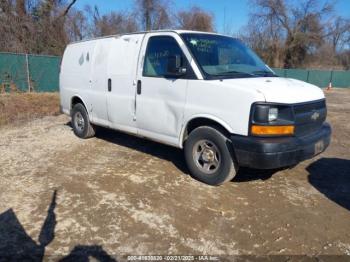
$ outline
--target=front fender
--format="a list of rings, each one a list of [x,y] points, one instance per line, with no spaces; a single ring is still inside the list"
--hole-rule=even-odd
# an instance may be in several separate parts
[[[185,120],[181,130],[179,142],[179,147],[183,149],[184,135],[189,123],[192,121],[196,119],[206,119],[215,122],[224,128],[227,132],[232,133],[233,133],[233,129],[231,128],[229,124],[220,118],[216,116],[208,114],[198,114],[190,117]]]

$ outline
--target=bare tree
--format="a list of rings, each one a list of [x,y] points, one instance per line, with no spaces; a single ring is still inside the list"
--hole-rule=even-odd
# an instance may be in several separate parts
[[[0,43],[0,48],[2,51],[21,52],[28,52],[48,54],[61,54],[66,44],[69,40],[65,28],[67,14],[77,0],[63,1],[65,0],[48,0],[44,1],[34,0],[1,0],[0,5],[0,32],[1,36]]]
[[[188,11],[182,11],[178,12],[176,16],[177,18],[178,23],[178,27],[181,29],[194,30],[212,32],[214,31],[214,27],[213,22],[214,18],[213,15],[205,11],[199,7],[198,6],[194,6]]]
[[[339,58],[345,70],[350,70],[350,50],[346,50],[348,51],[345,51],[339,54]]]
[[[283,65],[287,68],[300,66],[309,52],[311,52],[321,46],[323,42],[324,30],[324,19],[331,14],[335,3],[327,2],[322,5],[316,0],[304,0],[296,2],[289,0],[253,0],[252,5],[253,11],[249,20],[260,27],[260,32],[265,32],[270,40],[274,38],[271,34],[276,34],[273,32],[278,32],[278,39],[283,40]],[[272,49],[271,44],[276,44],[275,40],[268,43]]]
[[[335,52],[339,49],[343,49],[345,45],[349,45],[347,46],[350,47],[349,43],[350,41],[350,19],[346,19],[341,17],[336,17],[333,21],[329,23],[328,28],[328,32],[327,36],[331,44],[334,51]]]
[[[273,67],[283,67],[282,58],[284,51],[284,46],[283,35],[278,26],[273,20],[271,16],[267,27],[266,24],[262,24],[258,21],[254,19],[250,19],[247,25],[242,28],[238,35],[238,36],[261,56],[266,63]]]
[[[26,16],[27,12],[26,7],[26,0],[17,0],[16,3],[16,11],[18,16],[21,17]]]
[[[110,12],[109,14],[101,15],[97,6],[93,8],[87,5],[86,9],[87,13],[92,19],[92,24],[89,25],[90,32],[90,36],[96,37],[110,35],[126,33],[134,32],[138,30],[137,23],[135,18],[135,14],[131,13],[119,12]]]
[[[37,34],[39,37],[35,46],[36,52],[54,54],[58,55],[62,53],[66,45],[69,41],[66,31],[65,25],[68,12],[72,7],[77,0],[64,1],[58,0],[45,0],[47,1],[40,2],[36,9],[37,15],[36,21],[37,27]]]
[[[168,12],[169,8],[171,2],[163,0],[136,0],[135,2],[136,10],[135,14],[138,14],[142,30],[147,30],[147,31],[151,30],[155,30],[164,29],[172,27],[171,16],[172,15]]]
[[[69,40],[72,41],[77,41],[82,40],[88,37],[89,37],[88,30],[89,26],[87,18],[82,10],[73,10],[68,14],[67,18],[65,26],[66,26],[66,31],[68,35]]]

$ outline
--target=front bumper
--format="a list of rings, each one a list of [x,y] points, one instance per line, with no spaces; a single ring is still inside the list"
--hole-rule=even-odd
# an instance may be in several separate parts
[[[331,137],[331,126],[325,122],[320,130],[312,134],[301,137],[289,137],[267,138],[256,137],[248,136],[249,137],[232,135],[231,139],[237,161],[240,166],[261,169],[272,169],[290,166],[294,165],[300,162],[313,157],[323,152],[329,146]]]

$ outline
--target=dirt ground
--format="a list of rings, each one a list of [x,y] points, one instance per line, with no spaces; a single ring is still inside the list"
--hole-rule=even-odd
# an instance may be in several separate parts
[[[12,125],[17,124],[21,124],[25,122],[46,116],[56,116],[60,114],[59,103],[59,93],[5,93],[0,95],[0,127],[10,124]]]
[[[327,92],[329,114],[328,121],[333,125],[333,136],[331,145],[327,151],[318,157],[300,164],[292,169],[272,172],[242,169],[233,181],[218,187],[210,187],[192,179],[188,174],[181,151],[176,149],[109,130],[100,130],[96,138],[84,140],[75,137],[69,124],[69,118],[63,115],[46,117],[18,126],[6,126],[0,129],[0,256],[28,253],[47,259],[72,259],[77,254],[83,254],[103,261],[121,259],[126,255],[301,255],[307,254],[312,256],[331,255],[350,255],[350,89]]]

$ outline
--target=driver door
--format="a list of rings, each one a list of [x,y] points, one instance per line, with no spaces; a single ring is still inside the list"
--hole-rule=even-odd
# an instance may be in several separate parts
[[[178,141],[182,126],[184,114],[184,109],[186,101],[186,93],[188,85],[188,79],[193,79],[195,76],[178,42],[180,38],[177,34],[170,33],[166,35],[151,34],[146,35],[145,42],[141,55],[142,59],[138,76],[136,102],[136,118],[138,134],[161,142],[173,145],[178,145]],[[181,56],[182,66],[187,70],[184,75],[177,77],[171,77],[167,76],[169,58],[177,57]]]

